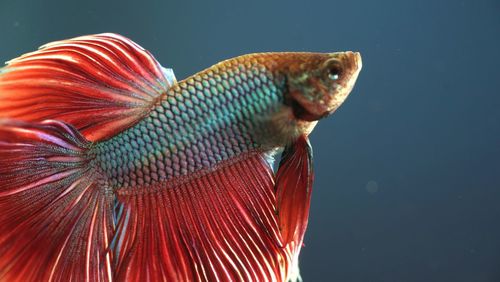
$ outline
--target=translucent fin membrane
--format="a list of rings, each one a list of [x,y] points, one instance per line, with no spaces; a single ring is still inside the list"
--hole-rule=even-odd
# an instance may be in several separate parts
[[[0,118],[14,118],[29,121],[41,121],[47,119],[61,120],[74,126],[90,141],[97,141],[109,138],[135,124],[147,114],[157,99],[176,82],[172,70],[162,68],[151,54],[132,41],[122,36],[108,33],[81,37],[50,43],[41,47],[38,51],[26,54],[9,62],[0,72]]]
[[[260,155],[245,157],[222,166],[212,172],[169,187],[140,187],[119,191],[118,199],[123,206],[123,211],[119,220],[117,236],[113,247],[117,262],[117,278],[121,281],[165,280],[170,281],[283,281],[288,271],[290,256],[283,246],[277,224],[273,175],[270,168]]]
[[[112,279],[111,255],[106,253],[106,249],[112,237],[112,197],[104,190],[104,184],[89,168],[89,160],[86,155],[89,144],[74,128],[58,121],[46,121],[38,124],[1,120],[0,128],[0,281],[46,281],[50,280],[63,281],[108,281]]]
[[[298,258],[307,226],[312,192],[313,177],[312,158],[312,149],[306,136],[301,136],[298,140],[285,148],[277,174],[276,182],[277,204],[279,222],[279,226],[284,243],[289,251],[293,256],[293,266],[298,268]]]

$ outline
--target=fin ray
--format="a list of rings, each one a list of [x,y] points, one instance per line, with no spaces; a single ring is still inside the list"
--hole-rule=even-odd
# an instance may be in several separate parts
[[[19,281],[66,280],[109,281],[112,276],[111,263],[111,255],[106,250],[113,231],[111,205],[113,198],[105,189],[89,165],[90,160],[86,154],[90,144],[73,128],[59,121],[46,121],[39,123],[29,123],[2,119],[0,123],[0,178],[0,254],[0,280]]]
[[[37,51],[23,55],[8,62],[7,66],[0,70],[0,118],[13,118],[28,121],[41,121],[47,119],[60,120],[75,126],[89,141],[98,141],[107,139],[133,125],[146,115],[161,95],[165,94],[172,85],[176,83],[172,70],[161,67],[151,54],[129,39],[119,35],[108,33],[80,37],[50,43],[43,46]]]
[[[303,135],[284,149],[276,177],[277,206],[280,231],[285,245],[293,255],[292,262],[292,267],[297,269],[292,269],[292,274],[296,271],[298,276],[298,258],[303,241],[308,222],[309,212],[312,191],[313,177],[314,179],[312,164],[312,150],[307,137]]]
[[[114,248],[114,254],[117,261],[116,279],[138,281],[148,278],[153,280],[196,281],[229,281],[266,280],[283,281],[288,271],[288,261],[290,256],[282,245],[275,210],[274,179],[269,166],[258,153],[224,165],[212,171],[172,186],[152,187],[137,187],[118,190],[118,200],[125,207],[117,227],[118,240],[123,241]]]

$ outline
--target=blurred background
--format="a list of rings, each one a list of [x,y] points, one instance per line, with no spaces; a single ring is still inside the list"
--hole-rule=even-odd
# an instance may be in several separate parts
[[[46,1],[0,0],[0,61],[6,61],[50,41],[91,33],[116,32],[129,37],[153,53],[164,66],[173,68],[179,80],[221,60],[245,53],[267,51],[310,51],[329,52],[345,50],[361,51],[363,58],[363,70],[349,99],[332,117],[321,122],[311,137],[314,150],[316,178],[309,227],[301,257],[301,272],[305,281],[377,282],[382,281],[460,281],[469,282],[500,282],[500,1],[383,1],[230,1]]]

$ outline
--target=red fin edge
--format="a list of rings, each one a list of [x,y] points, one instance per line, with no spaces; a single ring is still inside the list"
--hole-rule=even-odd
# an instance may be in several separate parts
[[[312,190],[313,178],[314,178],[312,164],[312,149],[306,136],[301,136],[284,150],[276,178],[277,205],[280,231],[284,242],[294,255],[295,259],[297,259],[303,240],[305,232],[307,227]]]
[[[112,197],[107,194],[89,167],[89,160],[86,155],[89,144],[75,129],[68,125],[57,121],[45,121],[37,124],[16,121],[0,120],[0,281],[72,281],[108,281],[112,279],[111,256],[106,249],[112,237]]]
[[[116,34],[107,33],[80,37],[46,44],[36,51],[10,61],[7,66],[0,70],[0,118],[13,118],[28,121],[41,121],[47,119],[60,120],[75,126],[89,141],[98,141],[107,139],[128,128],[144,117],[157,99],[175,83],[175,78],[166,74],[164,70],[151,54],[129,39]]]
[[[273,177],[270,168],[259,154],[224,166],[212,172],[174,187],[141,188],[118,191],[118,199],[123,207],[113,248],[117,262],[117,280],[124,281],[166,280],[171,281],[283,281],[288,271],[290,257],[282,245],[277,223]]]

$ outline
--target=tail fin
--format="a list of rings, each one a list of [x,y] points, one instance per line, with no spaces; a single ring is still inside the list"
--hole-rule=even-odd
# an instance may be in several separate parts
[[[88,152],[91,144],[82,137],[73,127],[59,121],[45,121],[37,124],[0,119],[0,281],[34,281],[65,280],[109,281],[112,277],[110,255],[105,252],[112,237],[113,222],[112,213],[112,197],[92,166],[92,160]]]

